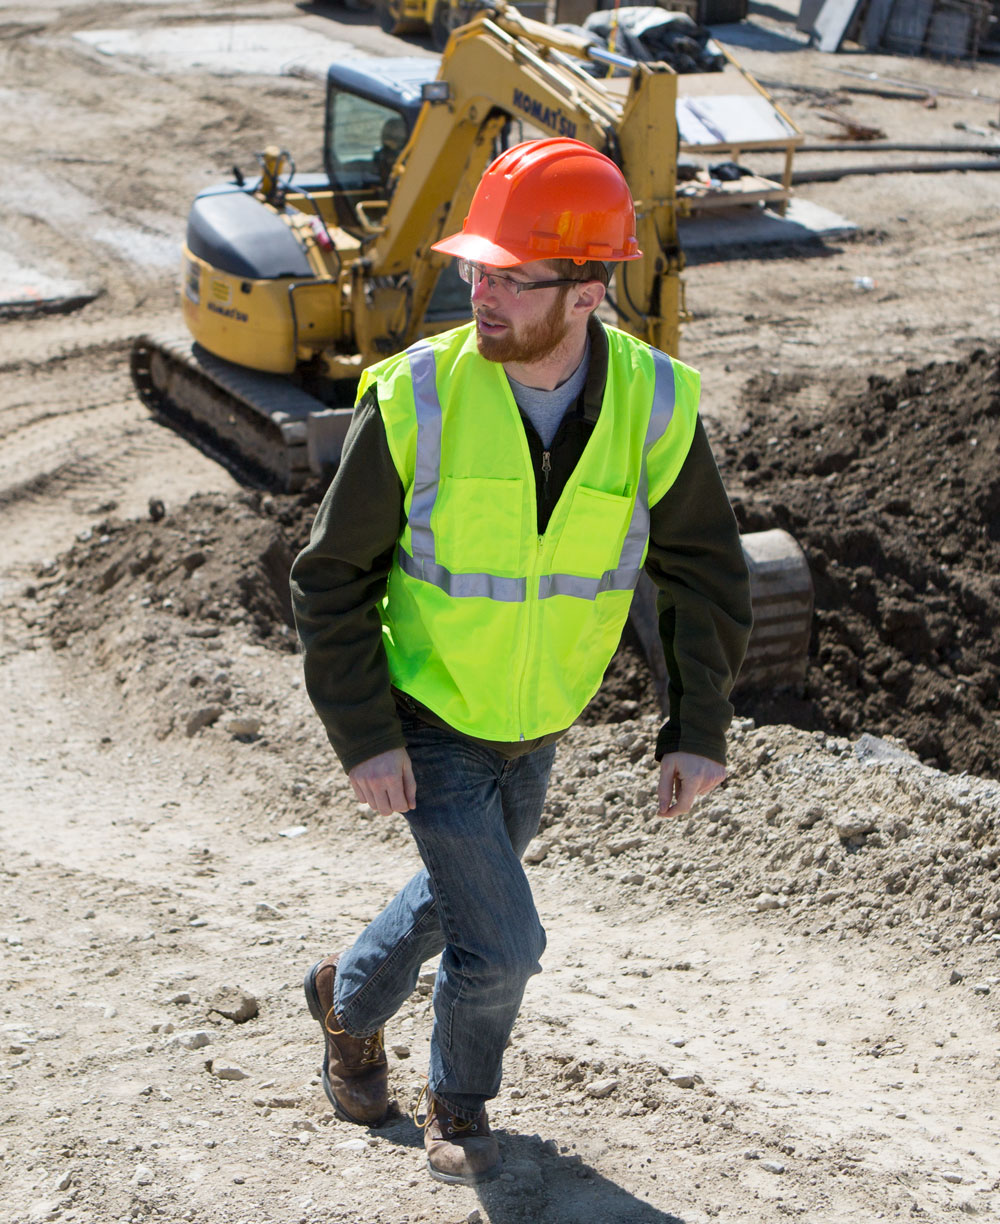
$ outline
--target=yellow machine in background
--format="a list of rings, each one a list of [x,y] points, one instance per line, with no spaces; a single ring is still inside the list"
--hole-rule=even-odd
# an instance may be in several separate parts
[[[597,59],[630,64],[576,36],[524,18],[509,5],[493,16],[480,15],[453,35],[438,67],[430,57],[335,64],[329,69],[323,178],[297,180],[289,154],[272,148],[261,155],[261,179],[254,187],[231,182],[200,193],[189,214],[181,283],[184,319],[195,345],[143,336],[132,350],[135,382],[146,401],[206,428],[285,487],[293,489],[337,459],[344,420],[330,414],[351,403],[356,381],[364,367],[426,335],[468,320],[469,293],[451,261],[429,249],[441,236],[460,229],[482,172],[501,148],[531,136],[566,135],[592,144],[620,164],[636,200],[637,236],[645,258],[618,268],[611,292],[618,324],[663,350],[676,352],[681,312],[681,257],[677,239],[675,73],[663,64],[634,64],[628,77],[594,77],[583,66]],[[280,385],[251,378],[250,371],[285,376]]]
[[[455,29],[471,20],[478,12],[493,5],[488,5],[481,0],[375,0],[373,5],[383,29],[392,34],[430,34],[436,48],[443,51],[451,34]]]

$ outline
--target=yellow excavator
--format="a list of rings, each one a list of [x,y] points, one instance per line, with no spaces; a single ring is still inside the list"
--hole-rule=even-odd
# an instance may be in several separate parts
[[[259,182],[236,181],[203,191],[191,206],[182,261],[181,301],[189,337],[144,335],[135,340],[131,356],[133,381],[147,405],[278,488],[296,490],[337,464],[359,376],[365,367],[423,337],[469,320],[469,293],[449,259],[430,250],[439,237],[461,229],[474,190],[488,164],[503,147],[534,136],[565,135],[590,143],[620,164],[635,199],[641,260],[618,265],[609,296],[613,322],[666,352],[676,353],[683,307],[676,185],[676,74],[667,65],[626,60],[573,33],[530,20],[502,2],[452,32],[440,61],[430,56],[335,63],[328,72],[323,176],[296,179],[290,155],[273,147],[261,154]],[[804,675],[813,592],[802,550],[783,532],[743,538],[754,581],[757,626],[743,677],[770,686],[798,683]]]
[[[383,30],[394,35],[413,34],[429,34],[435,47],[440,51],[444,50],[452,32],[472,19],[476,13],[491,7],[487,0],[373,0],[373,7]],[[521,8],[545,8],[541,3],[532,4],[522,4]]]
[[[328,70],[323,176],[296,179],[289,154],[272,148],[261,155],[261,179],[252,186],[237,181],[208,189],[195,198],[188,220],[181,284],[183,318],[195,346],[142,337],[133,348],[133,370],[140,393],[157,407],[169,406],[202,422],[285,489],[295,489],[337,460],[346,412],[362,369],[422,337],[469,319],[469,294],[450,259],[429,249],[444,234],[460,230],[474,190],[488,164],[504,146],[535,135],[565,135],[590,143],[621,165],[637,203],[637,237],[646,257],[619,268],[612,290],[616,323],[662,349],[676,353],[682,312],[676,189],[676,75],[664,64],[636,64],[599,49],[582,37],[522,17],[513,7],[503,6],[455,31],[443,55],[337,63]],[[631,65],[629,77],[593,76],[588,66]]]

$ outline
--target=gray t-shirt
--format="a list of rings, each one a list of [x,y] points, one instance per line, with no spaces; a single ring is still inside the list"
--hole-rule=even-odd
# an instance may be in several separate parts
[[[567,409],[575,402],[582,391],[585,383],[589,364],[590,345],[589,338],[581,363],[569,378],[552,390],[547,390],[526,386],[507,374],[515,401],[531,422],[546,450],[550,447]]]

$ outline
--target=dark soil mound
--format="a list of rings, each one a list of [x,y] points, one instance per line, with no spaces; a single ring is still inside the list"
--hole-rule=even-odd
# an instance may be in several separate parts
[[[56,645],[64,644],[74,633],[96,629],[147,609],[166,612],[202,627],[207,637],[213,625],[242,625],[250,638],[283,649],[295,649],[288,580],[289,569],[297,549],[306,541],[315,507],[308,497],[284,498],[250,492],[234,496],[200,494],[169,513],[160,503],[152,503],[150,519],[140,522],[109,519],[97,525],[57,561],[57,586],[48,624]]]
[[[786,527],[806,551],[816,584],[816,611],[809,669],[803,697],[740,694],[737,710],[762,722],[781,722],[844,733],[862,730],[899,736],[929,764],[996,777],[1000,771],[1000,636],[1000,353],[977,351],[964,361],[912,369],[894,382],[873,375],[866,394],[827,402],[801,379],[769,375],[751,380],[745,393],[746,425],[721,448],[742,530]]]

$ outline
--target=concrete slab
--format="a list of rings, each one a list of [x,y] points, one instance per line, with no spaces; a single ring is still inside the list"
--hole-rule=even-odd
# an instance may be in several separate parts
[[[74,38],[108,57],[122,56],[140,63],[149,70],[163,72],[206,72],[222,75],[252,74],[261,75],[286,75],[292,72],[323,76],[332,61],[359,55],[359,49],[350,43],[329,39],[320,33],[290,22],[253,21],[165,26],[161,28],[88,30],[75,33]]]
[[[0,247],[0,315],[44,313],[56,313],[75,309],[95,299],[100,293],[100,288],[72,280],[55,267],[47,269],[25,263],[16,255]]]
[[[44,224],[78,247],[96,243],[119,258],[141,266],[165,270],[179,267],[181,247],[184,231],[185,220],[153,212],[133,211],[130,219],[114,215],[98,201],[78,189],[66,175],[32,166],[19,168],[18,173],[0,181],[0,207],[6,215],[15,214]],[[8,242],[7,251],[17,250]]]
[[[742,247],[815,243],[820,240],[848,235],[857,231],[857,225],[835,213],[807,200],[796,198],[791,201],[784,217],[764,208],[748,207],[709,213],[681,220],[678,227],[681,246],[688,264],[712,262],[726,257],[726,253]]]

